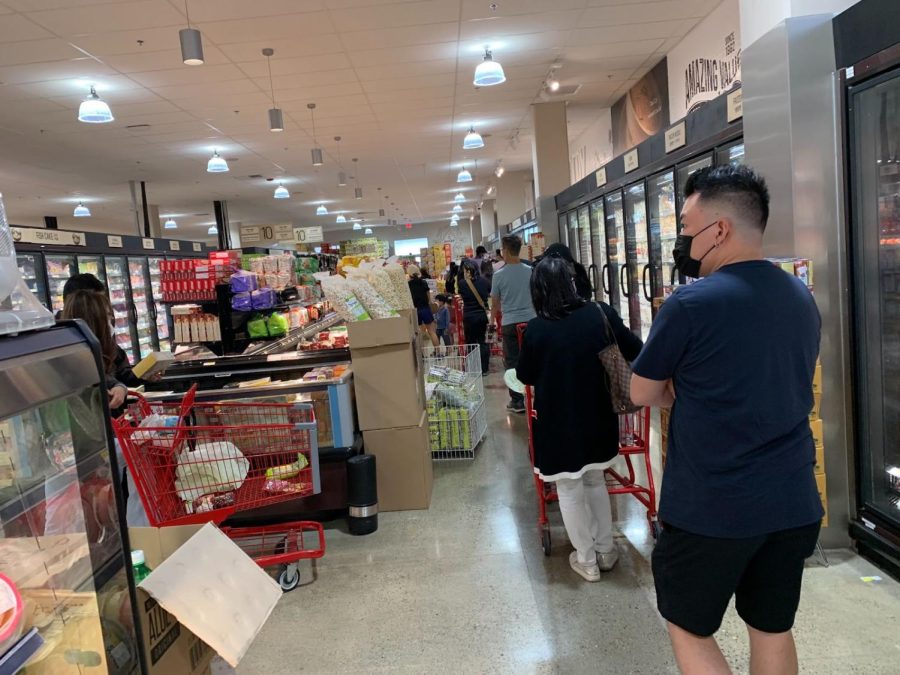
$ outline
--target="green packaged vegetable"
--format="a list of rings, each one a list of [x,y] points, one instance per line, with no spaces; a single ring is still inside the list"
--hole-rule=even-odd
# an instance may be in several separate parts
[[[279,337],[285,335],[289,328],[289,321],[284,315],[276,312],[269,316],[267,328],[269,336],[274,337]]]
[[[255,339],[265,338],[269,336],[269,334],[266,319],[262,315],[254,314],[247,323],[247,331],[250,338]]]

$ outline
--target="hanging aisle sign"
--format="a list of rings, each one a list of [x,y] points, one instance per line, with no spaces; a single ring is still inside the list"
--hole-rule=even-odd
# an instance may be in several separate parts
[[[21,228],[11,227],[10,231],[14,243],[28,243],[69,246],[86,246],[86,236],[84,233],[44,229]]]
[[[247,245],[268,244],[286,242],[290,242],[294,240],[293,227],[291,224],[276,224],[274,225],[265,225],[241,226],[240,231],[241,244],[245,246]]]
[[[323,228],[319,226],[294,228],[293,233],[293,241],[296,243],[320,243],[324,241],[323,232]]]
[[[740,9],[738,0],[726,0],[690,32],[685,37],[668,55],[668,87],[671,120],[683,119],[691,110],[741,84],[741,54]]]

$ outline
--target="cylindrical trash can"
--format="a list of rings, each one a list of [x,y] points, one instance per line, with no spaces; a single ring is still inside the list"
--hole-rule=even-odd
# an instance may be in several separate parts
[[[347,461],[348,495],[349,514],[348,519],[349,532],[353,535],[364,535],[376,532],[378,525],[378,511],[376,461],[375,455],[364,455],[354,456]]]

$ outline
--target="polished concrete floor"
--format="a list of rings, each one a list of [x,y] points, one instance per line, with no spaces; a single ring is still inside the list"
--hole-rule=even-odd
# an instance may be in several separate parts
[[[341,523],[330,524],[327,556],[302,570],[307,584],[285,595],[237,671],[242,675],[275,675],[301,673],[677,673],[664,628],[656,611],[648,557],[652,546],[643,512],[633,498],[621,496],[614,499],[621,563],[599,583],[586,584],[567,566],[570,548],[555,505],[551,510],[553,549],[550,558],[542,554],[536,525],[537,505],[526,448],[525,418],[504,414],[505,394],[499,374],[486,380],[490,416],[488,433],[474,461],[436,464],[433,500],[430,510],[381,514],[378,532],[366,537],[349,537]],[[821,674],[900,674],[900,585],[848,551],[828,551],[830,567],[810,561],[796,632],[802,672]],[[732,609],[718,638],[736,673],[747,671],[747,637]],[[882,582],[863,582],[860,577],[882,576]]]

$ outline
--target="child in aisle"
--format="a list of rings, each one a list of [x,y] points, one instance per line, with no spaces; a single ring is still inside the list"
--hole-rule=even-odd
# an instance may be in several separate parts
[[[436,329],[439,340],[446,346],[452,345],[452,335],[450,329],[450,317],[449,306],[450,298],[444,294],[439,294],[434,297],[438,303],[438,311],[436,315]]]

